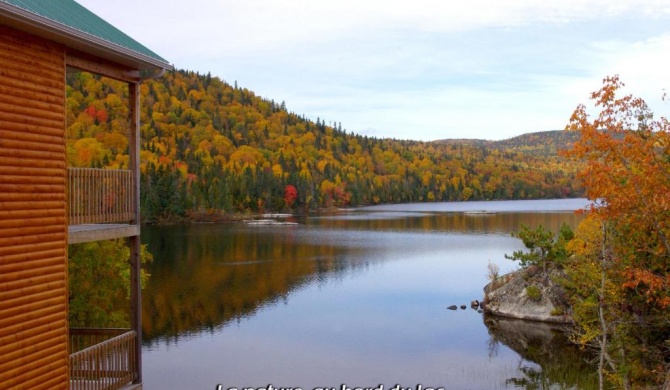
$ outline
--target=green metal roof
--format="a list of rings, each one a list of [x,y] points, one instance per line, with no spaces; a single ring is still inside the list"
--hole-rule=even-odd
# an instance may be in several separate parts
[[[0,0],[0,3],[5,3],[21,9],[27,12],[62,26],[66,29],[72,29],[81,34],[83,33],[83,37],[89,36],[92,40],[101,40],[111,45],[110,47],[119,46],[139,55],[138,57],[148,57],[150,63],[163,63],[167,67],[171,67],[167,61],[107,22],[73,0]]]

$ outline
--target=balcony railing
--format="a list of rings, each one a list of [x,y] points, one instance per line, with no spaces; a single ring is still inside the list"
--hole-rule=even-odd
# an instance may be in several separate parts
[[[68,168],[68,191],[69,225],[116,223],[132,221],[135,217],[135,197],[133,171],[127,170],[117,170],[82,168]]]
[[[70,389],[75,390],[113,390],[118,389],[130,383],[138,377],[138,365],[134,358],[137,345],[137,336],[135,331],[124,329],[104,329],[72,328],[70,332]]]

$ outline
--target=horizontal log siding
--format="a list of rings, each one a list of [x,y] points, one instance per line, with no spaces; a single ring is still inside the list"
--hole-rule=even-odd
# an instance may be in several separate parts
[[[67,389],[69,384],[67,318],[67,243],[65,133],[64,96],[65,56],[62,48],[0,25],[0,388]]]

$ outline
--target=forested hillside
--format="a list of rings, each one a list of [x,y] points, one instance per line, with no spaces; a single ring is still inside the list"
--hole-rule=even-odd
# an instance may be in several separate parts
[[[502,152],[519,152],[547,157],[553,157],[557,155],[559,151],[570,149],[575,142],[579,137],[578,133],[560,130],[554,130],[550,131],[544,131],[525,134],[508,139],[498,141],[494,141],[478,139],[447,139],[434,142],[451,145],[456,144],[461,144],[498,150]]]
[[[379,203],[494,199],[521,199],[581,196],[581,190],[574,179],[575,167],[555,153],[567,139],[563,132],[538,133],[499,142],[481,141],[448,141],[426,142],[372,138],[345,131],[340,123],[317,119],[316,123],[288,111],[285,104],[262,98],[246,89],[230,85],[218,78],[186,71],[173,71],[158,79],[144,82],[141,88],[141,106],[142,216],[145,222],[212,218],[226,213],[313,210],[321,207],[366,205]],[[73,73],[68,76],[67,100],[68,112],[68,149],[70,166],[123,168],[127,165],[128,130],[127,89],[125,84],[84,73]]]

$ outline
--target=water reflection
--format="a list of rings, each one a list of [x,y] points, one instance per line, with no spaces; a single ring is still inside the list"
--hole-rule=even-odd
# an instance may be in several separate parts
[[[468,214],[462,213],[407,213],[403,212],[395,213],[390,212],[370,213],[355,212],[311,219],[307,223],[318,225],[349,229],[372,230],[418,231],[425,232],[437,231],[466,233],[471,234],[508,234],[519,229],[521,223],[533,226],[541,225],[556,233],[563,222],[575,227],[582,217],[572,212],[538,213],[525,212],[511,213]]]
[[[293,227],[278,229],[270,227],[256,228],[226,225],[197,225],[193,226],[151,227],[143,229],[143,237],[156,258],[150,270],[151,279],[143,294],[143,326],[144,340],[150,345],[155,338],[172,339],[203,331],[211,331],[229,321],[253,314],[259,307],[285,300],[292,291],[309,282],[324,282],[328,275],[353,271],[370,266],[364,255],[366,249],[362,247],[345,247],[332,242],[304,239],[306,234],[295,231]]]
[[[592,366],[588,364],[575,345],[566,344],[566,331],[563,327],[552,324],[497,317],[487,316],[484,321],[491,336],[489,347],[490,354],[495,355],[499,342],[519,353],[519,372],[515,375],[506,379],[506,383],[525,389],[567,388],[586,389],[598,389],[598,377]]]
[[[415,212],[438,213],[479,212],[536,212],[534,213],[572,211],[585,208],[588,204],[588,200],[581,198],[575,198],[573,199],[520,200],[489,201],[449,202],[421,203],[395,204],[362,207],[357,210],[369,212],[385,211],[394,212]]]
[[[581,217],[568,213],[511,213],[480,214],[409,212],[400,211],[360,212],[293,219],[298,225],[204,225],[143,228],[142,235],[154,257],[150,280],[143,294],[143,314],[145,382],[148,388],[213,388],[215,383],[243,386],[277,385],[310,387],[387,384],[387,389],[399,383],[406,387],[420,384],[463,389],[504,388],[533,382],[535,366],[519,366],[519,362],[535,361],[542,367],[541,374],[554,375],[537,356],[521,353],[503,334],[504,325],[485,323],[475,310],[448,311],[444,307],[481,297],[488,261],[498,262],[503,270],[515,267],[503,255],[521,248],[521,243],[509,235],[522,224],[545,226],[556,232],[563,222],[575,227]],[[496,356],[489,355],[490,333],[500,342]],[[572,383],[549,376],[550,381],[568,384]]]

